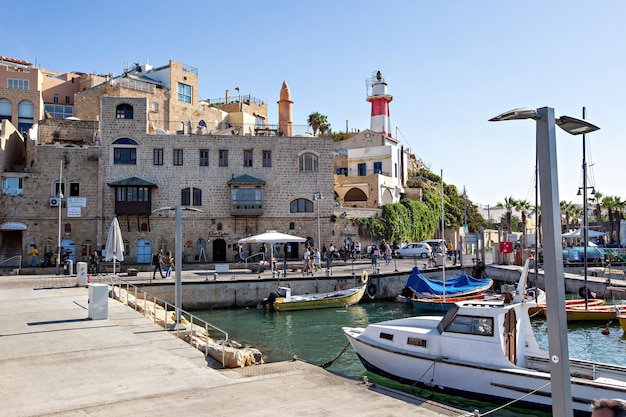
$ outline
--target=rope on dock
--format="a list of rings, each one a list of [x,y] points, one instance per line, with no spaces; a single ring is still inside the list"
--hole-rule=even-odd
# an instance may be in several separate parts
[[[350,343],[348,343],[343,349],[335,358],[320,365],[318,365],[324,369],[326,369],[329,367],[337,360],[346,352],[350,345]]]

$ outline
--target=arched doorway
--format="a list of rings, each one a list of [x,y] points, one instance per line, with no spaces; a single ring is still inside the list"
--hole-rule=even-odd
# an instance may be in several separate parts
[[[227,249],[226,241],[221,238],[213,240],[213,245],[212,254],[213,262],[222,262],[226,261],[227,257],[226,249]]]

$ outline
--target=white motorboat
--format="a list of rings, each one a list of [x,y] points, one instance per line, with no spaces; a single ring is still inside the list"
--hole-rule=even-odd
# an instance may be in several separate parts
[[[399,382],[459,396],[485,400],[499,404],[517,400],[516,406],[550,411],[552,403],[549,354],[539,347],[531,326],[528,309],[537,304],[523,297],[528,263],[522,274],[514,296],[500,301],[465,301],[457,303],[443,316],[419,316],[371,324],[364,328],[342,328],[352,347],[367,370]],[[572,402],[574,411],[589,415],[589,402],[599,398],[626,398],[626,367],[589,361],[570,359]]]

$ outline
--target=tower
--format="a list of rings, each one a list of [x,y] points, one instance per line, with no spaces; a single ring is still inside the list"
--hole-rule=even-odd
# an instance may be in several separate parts
[[[292,135],[292,107],[293,101],[291,101],[289,85],[284,80],[280,92],[280,99],[278,102],[278,119],[279,129],[284,136],[291,137]]]
[[[366,100],[371,103],[371,120],[370,129],[374,131],[385,135],[391,138],[391,133],[389,103],[393,100],[393,96],[387,94],[387,84],[384,80],[380,71],[377,71],[371,79],[366,80],[367,92],[367,96]]]

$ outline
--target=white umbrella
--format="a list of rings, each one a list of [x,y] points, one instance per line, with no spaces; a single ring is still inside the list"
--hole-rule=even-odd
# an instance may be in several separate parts
[[[278,232],[274,230],[268,230],[263,233],[238,240],[238,243],[242,244],[249,243],[270,243],[270,266],[273,258],[273,243],[279,243],[296,242],[303,243],[307,241],[306,238],[290,235]]]
[[[115,260],[122,262],[124,258],[123,254],[124,250],[124,245],[121,231],[117,217],[114,217],[109,228],[108,235],[105,247],[106,252],[105,261],[113,260],[113,274],[115,274]]]
[[[562,234],[562,238],[582,238],[583,233],[581,229],[580,229],[570,232]],[[598,237],[606,234],[606,233],[593,230],[588,230],[587,233],[587,237],[589,238]]]

